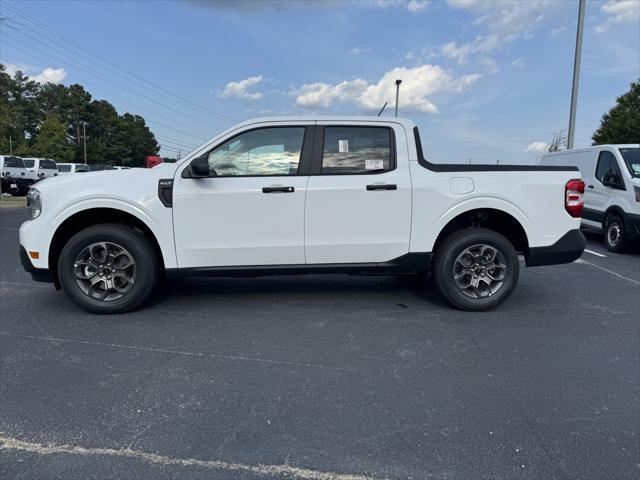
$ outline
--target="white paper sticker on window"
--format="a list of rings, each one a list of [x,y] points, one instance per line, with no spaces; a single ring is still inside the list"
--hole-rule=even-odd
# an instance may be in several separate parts
[[[365,160],[365,169],[368,170],[375,170],[384,169],[384,161],[382,160]]]
[[[339,153],[348,153],[349,151],[349,140],[338,140],[339,148]]]

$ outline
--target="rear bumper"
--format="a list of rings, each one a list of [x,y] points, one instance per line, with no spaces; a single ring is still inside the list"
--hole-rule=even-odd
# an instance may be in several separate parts
[[[53,275],[49,269],[45,269],[39,268],[34,267],[31,261],[25,248],[21,244],[19,251],[20,260],[24,270],[31,274],[32,280],[39,282],[54,283]]]
[[[625,229],[626,235],[628,239],[636,240],[640,240],[640,215],[634,214],[625,213],[623,218]]]
[[[575,229],[568,232],[556,242],[552,245],[543,247],[536,247],[530,248],[526,261],[527,267],[569,263],[579,258],[582,254],[586,245],[586,239],[579,229]]]

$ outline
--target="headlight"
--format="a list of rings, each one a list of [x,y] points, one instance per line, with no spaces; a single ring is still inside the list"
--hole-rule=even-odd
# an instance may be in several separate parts
[[[42,208],[41,193],[35,188],[31,188],[27,195],[27,206],[29,209],[31,219],[35,219],[40,215]]]

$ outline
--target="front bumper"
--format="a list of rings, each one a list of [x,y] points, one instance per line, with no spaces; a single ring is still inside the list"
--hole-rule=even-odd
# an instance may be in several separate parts
[[[586,245],[586,239],[579,229],[575,229],[568,232],[552,245],[543,247],[530,247],[526,262],[527,267],[537,266],[559,264],[570,263],[581,257]]]
[[[19,254],[21,263],[25,271],[31,274],[31,276],[34,281],[41,282],[54,283],[54,279],[52,274],[49,269],[38,268],[34,267],[31,261],[25,248],[20,244]]]

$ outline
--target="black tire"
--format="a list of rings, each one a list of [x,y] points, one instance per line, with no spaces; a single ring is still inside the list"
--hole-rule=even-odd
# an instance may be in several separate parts
[[[618,214],[611,213],[605,218],[604,233],[604,240],[606,248],[610,251],[616,253],[621,253],[625,251],[628,243],[624,223]]]
[[[111,314],[128,312],[140,306],[154,291],[158,282],[159,270],[159,262],[156,254],[148,239],[141,233],[128,226],[113,224],[99,224],[87,228],[74,235],[63,248],[58,261],[58,276],[61,286],[75,304],[87,311],[92,313]],[[135,281],[129,291],[120,298],[107,301],[93,298],[83,291],[76,280],[74,263],[82,251],[94,243],[107,242],[123,247],[135,263]]]
[[[470,311],[484,311],[492,309],[508,298],[517,283],[519,272],[519,262],[516,251],[510,241],[495,231],[482,228],[467,228],[449,235],[437,248],[432,265],[432,270],[434,281],[439,291],[451,304],[460,309]],[[492,288],[485,283],[481,284],[482,293],[487,295],[481,298],[471,298],[468,294],[475,294],[470,291],[466,295],[454,277],[454,268],[458,264],[457,260],[464,252],[480,245],[487,245],[499,253],[504,261],[504,273],[502,283],[496,282],[496,290],[489,295],[487,291]],[[477,272],[477,277],[494,274],[494,270],[490,271],[481,270]]]

